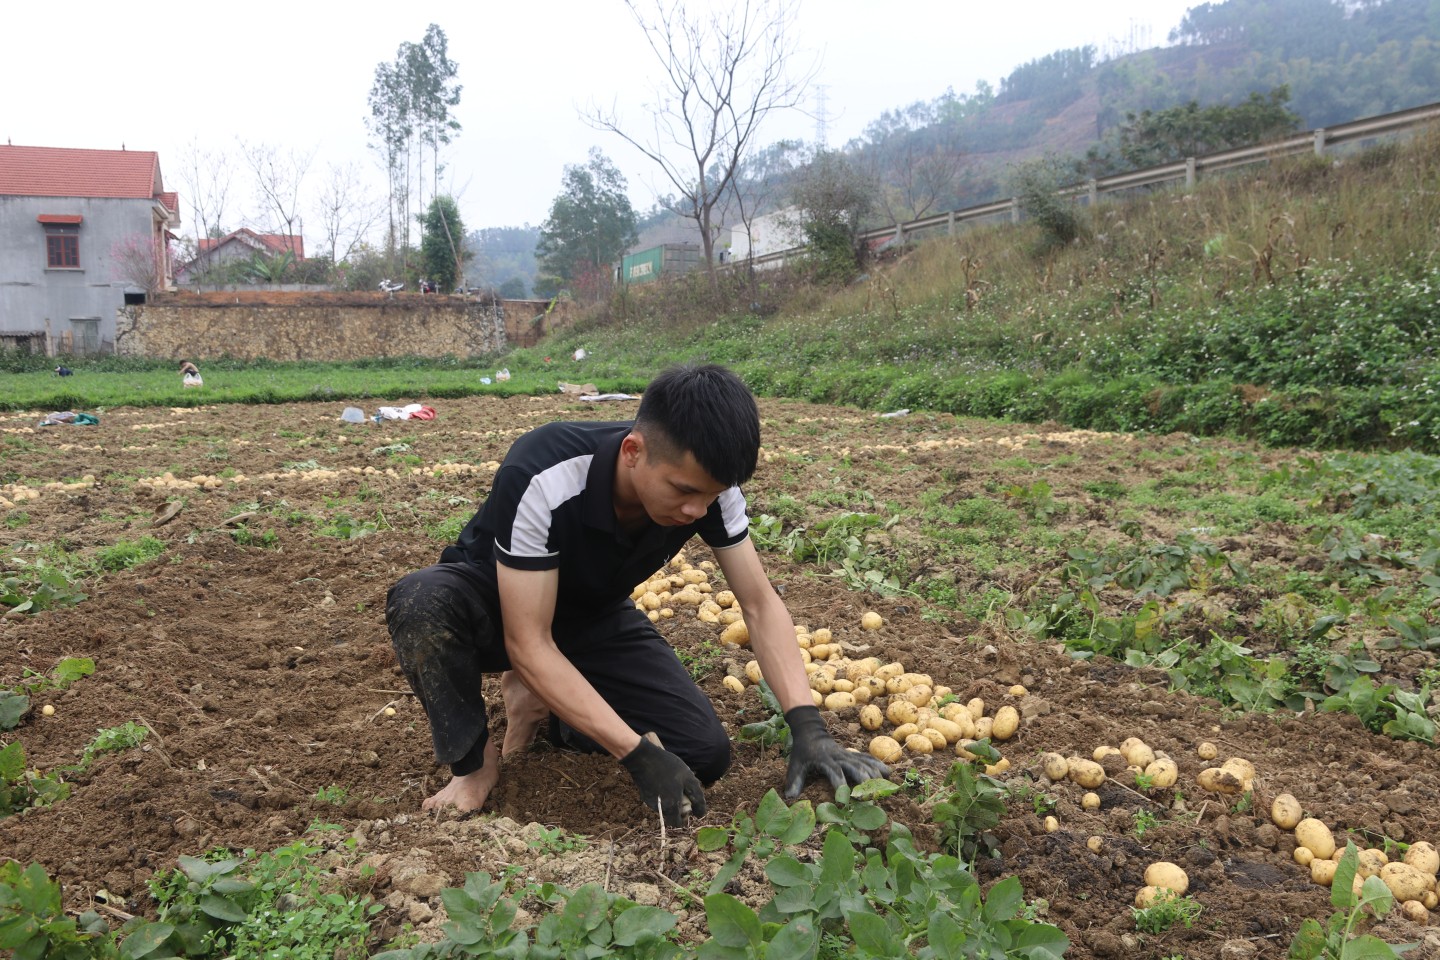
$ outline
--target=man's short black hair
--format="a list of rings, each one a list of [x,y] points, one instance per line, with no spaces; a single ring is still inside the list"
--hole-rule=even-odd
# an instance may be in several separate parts
[[[754,396],[737,375],[720,365],[686,365],[671,367],[660,374],[644,390],[636,418],[636,429],[659,457],[680,457],[686,450],[717,483],[735,486],[750,480],[756,470],[760,440],[759,414]]]

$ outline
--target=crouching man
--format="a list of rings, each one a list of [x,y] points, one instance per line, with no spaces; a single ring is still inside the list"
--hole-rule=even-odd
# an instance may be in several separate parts
[[[744,611],[753,649],[791,728],[793,746],[783,792],[793,799],[816,773],[837,787],[888,774],[888,768],[868,755],[846,750],[831,738],[813,702],[790,615],[769,582],[749,535],[746,507],[740,487],[756,470],[760,438],[759,412],[752,394],[733,373],[716,365],[668,369],[646,388],[634,422],[553,422],[516,439],[498,472],[486,502],[436,564],[404,577],[388,592],[387,623],[402,669],[427,713],[437,762],[450,765],[452,780],[422,806],[480,810],[500,777],[500,756],[525,749],[548,719],[563,744],[613,755],[633,777],[640,798],[674,827],[706,811],[703,787],[723,776],[731,761],[730,741],[712,706],[651,622],[634,605],[629,594],[697,535],[707,544]],[[490,739],[481,682],[485,673],[499,673],[507,723],[502,752]]]

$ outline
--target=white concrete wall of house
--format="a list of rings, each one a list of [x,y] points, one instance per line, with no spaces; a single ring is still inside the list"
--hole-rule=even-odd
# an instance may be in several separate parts
[[[63,342],[65,332],[73,331],[72,321],[99,321],[100,350],[113,350],[117,311],[123,304],[126,291],[141,293],[143,289],[125,278],[114,257],[118,247],[134,237],[144,241],[152,235],[155,201],[144,199],[76,198],[0,196],[0,334],[48,331],[53,350]],[[36,218],[43,214],[79,215],[79,268],[53,269],[47,267],[46,229]]]

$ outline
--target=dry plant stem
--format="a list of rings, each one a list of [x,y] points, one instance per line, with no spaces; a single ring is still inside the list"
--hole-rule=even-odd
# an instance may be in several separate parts
[[[372,723],[379,717],[384,714],[385,710],[393,707],[397,704],[401,702],[401,700],[397,699],[388,702],[373,714],[372,714],[367,722]]]

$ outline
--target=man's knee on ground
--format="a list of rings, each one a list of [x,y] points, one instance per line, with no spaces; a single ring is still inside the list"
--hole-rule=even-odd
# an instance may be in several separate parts
[[[716,729],[718,733],[696,743],[691,754],[683,757],[701,783],[707,786],[720,779],[729,769],[732,759],[732,750],[730,741],[723,728],[717,724]]]

